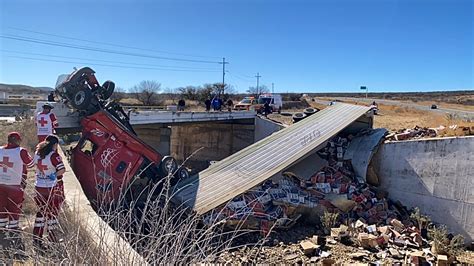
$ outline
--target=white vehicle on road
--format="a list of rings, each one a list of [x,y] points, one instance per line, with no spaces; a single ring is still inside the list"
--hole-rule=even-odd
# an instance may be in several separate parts
[[[259,96],[258,100],[258,104],[261,104],[263,107],[263,103],[264,105],[267,101],[271,107],[273,112],[277,112],[280,113],[283,105],[282,100],[282,96],[279,94],[263,94]]]

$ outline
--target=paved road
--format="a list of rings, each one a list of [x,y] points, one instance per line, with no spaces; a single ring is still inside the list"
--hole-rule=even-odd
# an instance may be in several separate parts
[[[444,114],[451,114],[462,119],[469,120],[474,120],[474,111],[460,110],[441,107],[438,106],[438,109],[431,109],[430,106],[427,106],[414,103],[403,102],[391,100],[378,99],[368,98],[369,99],[363,98],[341,97],[333,97],[333,99],[343,101],[356,101],[365,103],[370,104],[374,101],[378,103],[389,105],[401,106],[413,108],[425,111],[429,111]],[[329,104],[329,101],[319,99],[315,99],[315,102],[322,104]]]

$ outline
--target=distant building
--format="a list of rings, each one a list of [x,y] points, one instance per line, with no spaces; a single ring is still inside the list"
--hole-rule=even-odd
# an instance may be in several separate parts
[[[9,103],[30,102],[43,101],[47,99],[47,94],[43,93],[18,93],[0,92],[0,103],[4,103],[2,104]]]

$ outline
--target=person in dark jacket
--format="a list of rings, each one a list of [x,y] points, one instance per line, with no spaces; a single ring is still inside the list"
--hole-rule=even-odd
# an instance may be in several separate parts
[[[184,99],[180,99],[178,102],[178,111],[184,111],[185,107],[185,101]]]
[[[48,96],[48,102],[54,102],[55,101],[54,96],[54,92],[50,92]]]
[[[205,100],[206,111],[209,112],[211,108],[211,101],[209,98]]]
[[[233,107],[233,101],[229,98],[226,103],[227,105],[228,111],[231,112]]]
[[[271,113],[272,110],[268,101],[267,100],[264,104],[264,114],[266,118],[267,116],[267,115]]]

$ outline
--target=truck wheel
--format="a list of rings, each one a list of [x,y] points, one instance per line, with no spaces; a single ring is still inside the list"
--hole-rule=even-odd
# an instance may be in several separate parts
[[[278,114],[281,114],[281,107],[279,107],[278,110]]]
[[[87,110],[92,100],[92,94],[90,90],[91,89],[86,88],[85,86],[74,91],[71,95],[72,96],[70,102],[73,108],[80,110]]]
[[[102,97],[103,100],[110,98],[113,93],[115,88],[115,83],[112,81],[108,80],[104,82],[100,91],[100,93]]]
[[[293,117],[293,122],[295,123],[305,118],[306,116],[306,114],[302,113],[295,113],[294,115],[293,113],[292,119]]]
[[[178,163],[177,162],[173,157],[169,156],[165,156],[161,161],[160,168],[160,170],[163,175],[163,176],[167,176],[171,174],[171,175],[176,171],[178,167]]]
[[[304,111],[304,115],[305,113],[308,117],[309,116],[318,112],[319,110],[315,108],[313,108],[309,107],[311,108],[306,108]]]
[[[84,67],[76,71],[68,78],[68,83],[77,84],[81,82],[82,81],[84,76],[86,76],[91,75],[95,73],[95,71],[88,67]]]
[[[177,178],[181,180],[185,180],[185,179],[189,178],[190,175],[187,169],[183,167],[181,167],[177,172]]]

